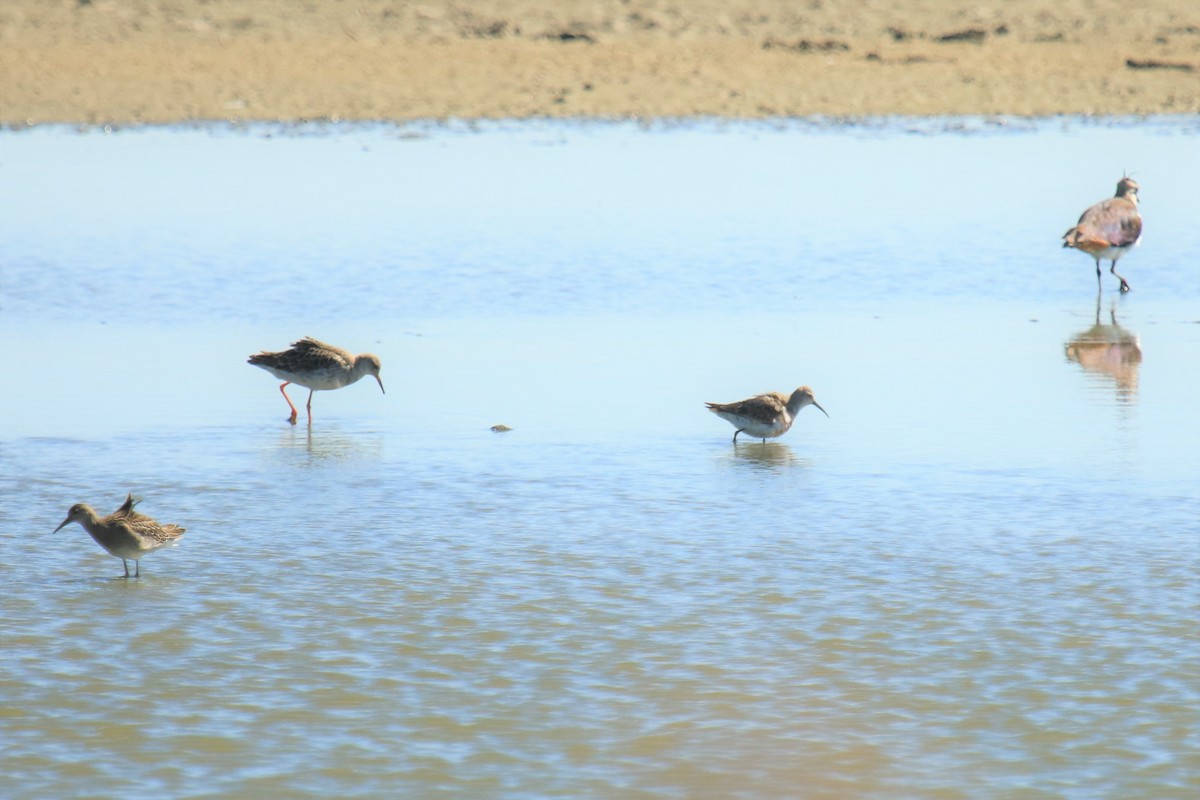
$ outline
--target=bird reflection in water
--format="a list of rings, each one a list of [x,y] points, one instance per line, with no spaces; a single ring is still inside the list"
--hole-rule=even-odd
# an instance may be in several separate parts
[[[293,428],[289,427],[281,432],[279,439],[277,453],[302,452],[308,457],[301,463],[313,466],[325,463],[348,462],[365,459],[377,459],[382,453],[382,440],[376,431],[335,432],[327,429],[316,433],[310,428]]]
[[[761,470],[775,471],[787,468],[810,468],[812,463],[810,459],[797,457],[787,444],[776,442],[740,442],[726,457],[735,462]]]
[[[1101,324],[1101,296],[1097,294],[1095,316],[1095,323],[1089,328],[1073,336],[1065,345],[1065,354],[1069,360],[1079,364],[1084,370],[1095,375],[1111,379],[1115,384],[1118,400],[1122,402],[1131,402],[1136,399],[1139,366],[1142,360],[1142,353],[1137,335],[1119,325],[1115,316],[1115,301],[1109,312],[1109,324]]]

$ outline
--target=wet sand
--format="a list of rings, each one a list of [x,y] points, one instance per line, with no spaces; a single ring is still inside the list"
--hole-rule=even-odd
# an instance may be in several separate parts
[[[1153,0],[1135,5],[1107,0],[1021,0],[986,3],[926,0],[845,4],[767,0],[654,0],[635,4],[618,0],[479,0],[470,3],[314,2],[284,0],[6,0],[0,9],[0,123],[156,123],[194,120],[413,119],[564,117],[726,117],[917,115],[1179,114],[1200,112],[1200,17],[1193,0]]]

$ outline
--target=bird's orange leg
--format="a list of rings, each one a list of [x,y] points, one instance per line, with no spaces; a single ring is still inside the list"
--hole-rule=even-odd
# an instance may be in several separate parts
[[[280,387],[281,392],[289,406],[291,413],[289,420],[292,424],[296,423],[298,416],[298,411],[291,402],[290,399],[286,393],[285,388],[291,382],[284,382]]]

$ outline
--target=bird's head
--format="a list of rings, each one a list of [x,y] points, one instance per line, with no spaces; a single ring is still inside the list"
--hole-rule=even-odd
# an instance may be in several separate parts
[[[364,354],[359,356],[355,365],[359,374],[368,374],[374,377],[380,386],[382,393],[386,394],[380,376],[381,366],[381,362],[379,358],[372,354]]]
[[[819,409],[828,417],[828,413],[817,402],[810,387],[803,386],[798,388],[793,392],[788,404],[790,408],[794,408],[793,414],[797,413],[799,410],[808,405],[812,405]]]
[[[1116,197],[1124,197],[1129,199],[1136,203],[1138,202],[1138,197],[1139,185],[1131,177],[1125,176],[1117,183]]]
[[[81,522],[94,514],[90,507],[83,503],[79,503],[72,506],[69,510],[66,518],[53,532],[57,532],[70,523],[75,522]]]

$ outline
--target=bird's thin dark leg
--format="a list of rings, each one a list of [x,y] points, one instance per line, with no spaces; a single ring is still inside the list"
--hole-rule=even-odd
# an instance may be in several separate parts
[[[1114,259],[1111,263],[1110,272],[1120,280],[1120,291],[1124,293],[1130,291],[1131,288],[1125,278],[1115,271],[1116,260]]]
[[[314,392],[314,390],[310,390],[310,393],[306,407],[308,415],[308,420],[311,425],[312,420],[311,404]]]
[[[135,558],[135,578],[140,578],[140,561]]]
[[[127,578],[129,577],[127,563],[126,559],[123,558],[122,561],[123,561],[124,571],[124,577]]]
[[[736,444],[737,442],[737,435],[744,431],[741,429],[737,429],[733,437],[733,443]]]
[[[1096,269],[1098,286],[1098,290],[1102,290],[1102,273],[1100,261],[1099,259],[1096,259]]]

